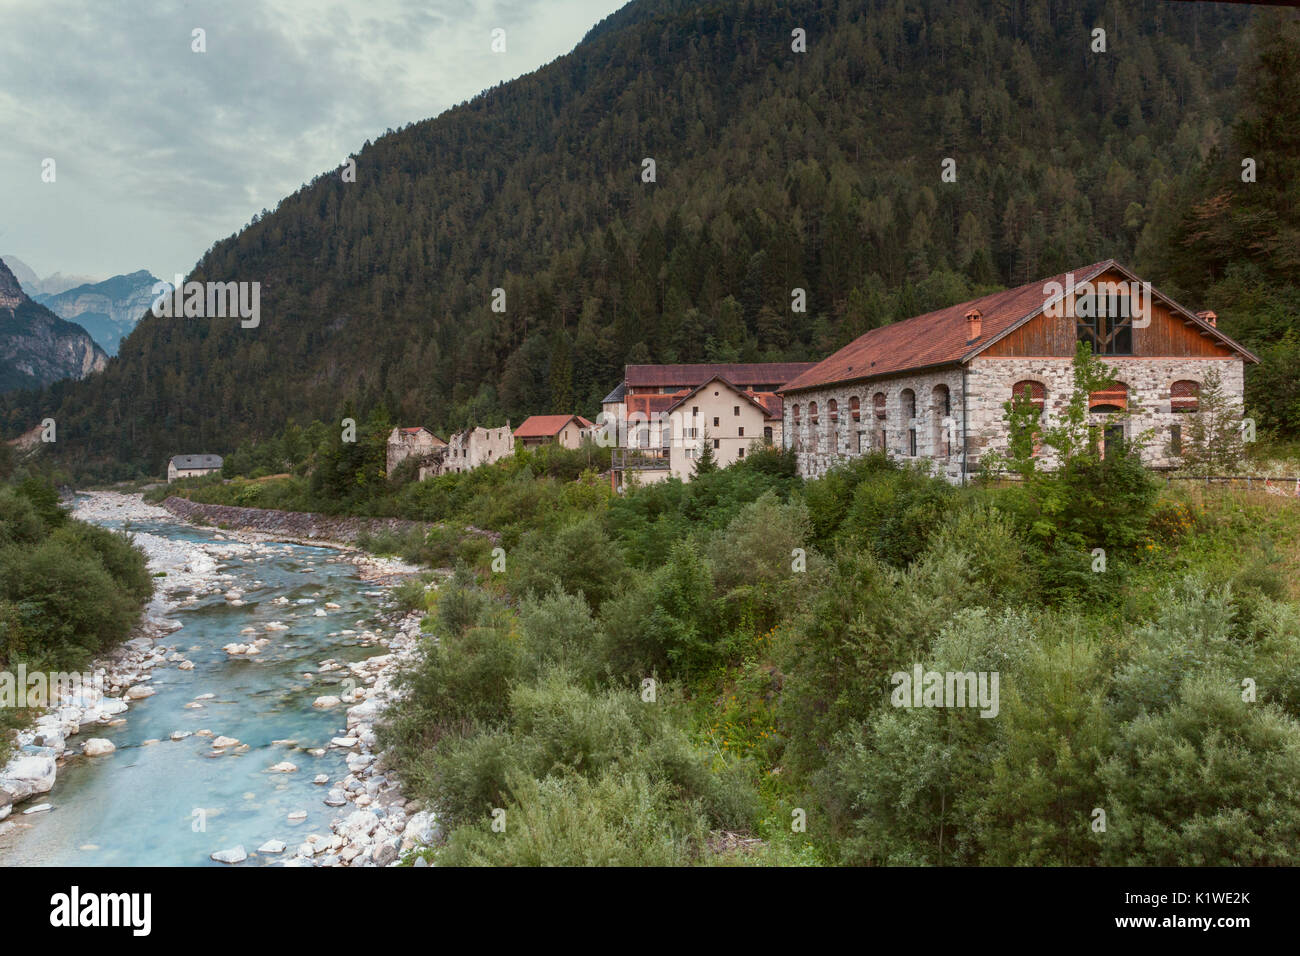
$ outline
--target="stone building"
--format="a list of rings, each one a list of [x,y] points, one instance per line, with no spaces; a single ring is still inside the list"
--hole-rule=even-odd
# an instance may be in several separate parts
[[[222,469],[223,461],[222,456],[206,454],[198,455],[180,455],[174,456],[169,460],[167,480],[170,483],[183,478],[197,477],[218,472]]]
[[[1005,451],[1009,440],[1004,405],[1022,393],[1037,406],[1046,423],[1059,416],[1072,390],[1072,361],[1078,341],[1089,340],[1096,356],[1116,371],[1116,382],[1089,397],[1089,409],[1104,450],[1115,439],[1150,434],[1142,459],[1152,467],[1176,466],[1186,413],[1196,412],[1200,388],[1210,370],[1217,370],[1225,393],[1239,412],[1243,407],[1244,364],[1258,358],[1218,330],[1213,312],[1193,313],[1165,296],[1112,259],[872,330],[779,389],[784,398],[784,444],[795,449],[801,475],[821,475],[837,462],[880,448],[896,458],[928,462],[933,472],[958,482],[975,469],[985,450]],[[1043,449],[1044,465],[1051,467],[1050,449]]]
[[[492,429],[477,427],[452,434],[441,453],[436,459],[420,469],[419,480],[437,475],[467,471],[485,464],[489,464],[514,454],[515,445],[511,427],[507,425]]]
[[[424,462],[437,454],[438,450],[446,446],[445,441],[422,426],[414,427],[397,427],[392,430],[387,441],[386,473],[390,475],[399,463],[409,458],[414,458],[418,461]]]

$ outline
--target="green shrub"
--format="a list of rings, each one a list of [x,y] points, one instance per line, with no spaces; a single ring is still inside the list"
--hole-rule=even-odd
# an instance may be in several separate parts
[[[585,517],[554,532],[533,531],[526,535],[517,548],[507,554],[507,572],[511,591],[519,595],[548,593],[557,588],[574,595],[583,595],[591,606],[598,609],[614,592],[627,569],[619,548],[607,536],[600,521],[594,517]]]

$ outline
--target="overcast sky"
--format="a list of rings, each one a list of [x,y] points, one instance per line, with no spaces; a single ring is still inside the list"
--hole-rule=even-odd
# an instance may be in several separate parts
[[[627,0],[277,0],[0,0],[0,254],[14,254],[42,277],[58,272],[104,276],[147,269],[164,278],[189,271],[202,253],[320,172],[334,168],[368,139],[441,112],[494,84],[524,74],[571,50],[588,29]],[[505,29],[506,53],[492,53],[492,30]],[[194,28],[206,30],[206,53],[192,52]],[[42,163],[54,158],[55,182],[42,182]]]

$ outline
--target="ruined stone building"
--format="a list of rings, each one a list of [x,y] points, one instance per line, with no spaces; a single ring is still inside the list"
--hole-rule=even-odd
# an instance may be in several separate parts
[[[394,428],[388,437],[387,444],[386,473],[391,474],[397,465],[408,458],[414,458],[422,463],[437,456],[440,450],[447,445],[445,441],[422,426]]]

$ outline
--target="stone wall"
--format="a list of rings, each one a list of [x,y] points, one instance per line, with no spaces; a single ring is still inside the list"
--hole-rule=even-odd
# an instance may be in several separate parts
[[[1170,387],[1174,381],[1189,380],[1202,384],[1209,369],[1218,369],[1224,391],[1239,412],[1243,409],[1244,361],[1240,358],[1202,359],[1102,357],[1103,362],[1116,370],[1118,380],[1127,386],[1129,409],[1137,408],[1124,423],[1125,438],[1130,441],[1147,434],[1148,440],[1142,452],[1143,460],[1152,467],[1168,467],[1177,464],[1168,452],[1171,425],[1186,425],[1190,416],[1170,411]],[[1061,414],[1072,389],[1072,361],[1058,358],[978,358],[972,361],[968,377],[970,420],[970,449],[973,462],[987,448],[1004,451],[1007,443],[1003,404],[1011,399],[1013,385],[1026,380],[1041,382],[1045,388],[1044,418],[1050,422]],[[1051,465],[1050,451],[1045,451],[1044,463]],[[1107,416],[1099,414],[1092,416],[1100,424]]]
[[[958,481],[962,474],[963,413],[970,416],[965,445],[972,472],[986,450],[1006,451],[1007,439],[1004,404],[1011,400],[1013,385],[1026,380],[1041,382],[1045,389],[1045,414],[1049,422],[1061,412],[1072,388],[1072,361],[1068,358],[976,358],[966,374],[966,404],[962,399],[963,376],[960,367],[789,394],[784,397],[784,447],[796,447],[799,471],[805,478],[822,475],[837,462],[869,452],[879,445],[873,397],[879,392],[885,394],[884,446],[891,456],[902,461],[929,461],[933,473]],[[1153,468],[1177,464],[1168,452],[1172,424],[1186,426],[1190,416],[1170,411],[1170,386],[1181,379],[1203,383],[1210,368],[1218,369],[1224,391],[1241,411],[1245,365],[1241,358],[1200,359],[1111,357],[1102,359],[1117,370],[1118,380],[1127,386],[1129,406],[1139,408],[1124,422],[1125,438],[1148,437],[1142,459]],[[951,428],[945,429],[934,399],[935,386],[948,387]],[[904,418],[903,395],[908,388],[915,394],[915,417]],[[838,403],[838,422],[832,423],[828,408],[832,399]],[[811,426],[810,403],[817,402],[819,425]],[[851,399],[859,398],[859,422],[852,421]],[[916,456],[911,455],[911,429],[916,431]],[[793,424],[796,406],[800,410],[801,425]],[[1097,414],[1099,425],[1107,417]]]
[[[783,405],[783,447],[796,447],[799,470],[805,478],[822,475],[837,462],[867,453],[880,446],[874,396],[879,392],[885,395],[884,448],[891,456],[904,461],[929,462],[934,473],[956,480],[961,476],[960,442],[962,431],[962,371],[957,367],[787,394]],[[936,404],[935,388],[946,387],[949,395],[947,417]],[[904,418],[904,391],[910,389],[915,397],[915,417]],[[819,422],[815,429],[810,422],[810,403],[817,402]],[[832,399],[838,404],[838,421],[832,424],[828,406]],[[853,421],[851,406],[854,396],[859,400],[859,421]],[[911,455],[911,430],[915,430],[916,456]],[[796,405],[800,412],[801,425],[793,424]],[[951,423],[945,428],[944,419],[951,418]]]
[[[208,504],[173,496],[160,503],[162,508],[184,520],[230,530],[254,531],[294,540],[352,543],[362,534],[375,534],[384,530],[401,533],[414,529],[426,532],[430,524],[393,518],[363,518]]]

